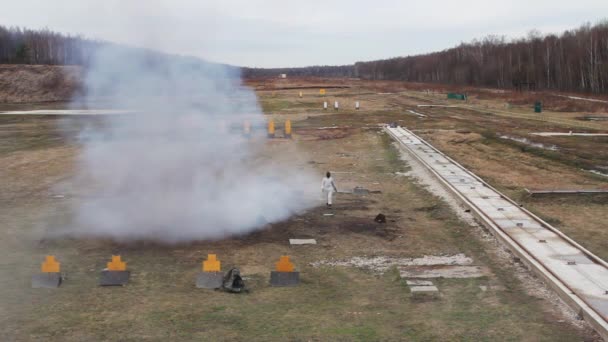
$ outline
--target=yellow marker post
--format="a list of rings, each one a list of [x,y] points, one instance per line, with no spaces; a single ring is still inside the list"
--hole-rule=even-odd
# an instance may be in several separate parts
[[[118,256],[112,255],[112,261],[107,263],[107,269],[110,271],[125,271],[126,269],[126,262],[122,261],[120,256]]]
[[[290,262],[289,257],[290,256],[281,256],[279,262],[276,263],[276,271],[279,272],[294,272],[295,266],[294,268],[294,264]]]
[[[208,254],[207,260],[203,261],[203,263],[202,268],[203,272],[220,272],[221,268],[221,264],[219,260],[217,260],[217,258],[216,254]]]
[[[320,89],[319,91],[319,95],[323,96],[326,95],[326,90],[324,89]]]
[[[291,122],[290,120],[286,120],[285,123],[285,138],[291,138],[292,136],[292,131]]]
[[[274,138],[275,136],[275,124],[273,120],[269,120],[268,125],[268,138]]]
[[[44,262],[41,265],[41,272],[44,273],[59,273],[60,271],[60,264],[55,258],[55,256],[51,255],[47,255]]]

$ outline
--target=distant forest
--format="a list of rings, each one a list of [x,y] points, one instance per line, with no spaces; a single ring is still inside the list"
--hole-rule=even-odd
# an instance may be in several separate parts
[[[594,25],[587,24],[559,35],[541,35],[533,31],[525,38],[507,41],[505,37],[491,36],[439,52],[419,55],[356,63],[352,65],[334,66],[316,66],[301,68],[241,68],[243,77],[273,77],[284,73],[290,76],[355,77],[374,80],[393,80],[504,88],[537,89],[600,93],[608,93],[608,20]],[[0,26],[0,63],[27,64],[87,65],[95,48],[108,43],[85,39],[78,36],[63,35],[49,30],[32,30]]]
[[[593,26],[586,25],[574,30],[565,32],[559,36],[555,35],[542,36],[532,32],[527,38],[506,42],[505,38],[492,36],[443,51],[424,55],[367,62],[359,62],[354,65],[358,76],[367,79],[381,79],[426,82],[506,88],[521,85],[545,89],[602,93],[608,93],[608,21]]]
[[[111,48],[116,55],[127,60],[134,60],[145,61],[150,67],[159,66],[171,62],[178,62],[183,67],[190,67],[194,70],[204,71],[210,73],[216,72],[213,67],[216,63],[208,62],[200,58],[168,54],[163,52],[148,49],[131,47],[105,41],[86,39],[79,36],[66,35],[45,29],[41,30],[32,30],[15,27],[7,28],[0,25],[0,64],[64,65],[78,65],[88,67],[97,49],[104,48]],[[240,68],[232,66],[224,65],[228,70],[239,72]]]
[[[0,63],[7,64],[37,64],[60,65],[86,65],[92,53],[96,47],[104,42],[90,40],[77,36],[64,35],[47,29],[39,30],[24,29],[17,27],[8,28],[0,25]]]
[[[299,76],[338,77],[357,77],[354,66],[352,65],[345,65],[341,66],[314,66],[299,68],[248,68],[246,67],[242,68],[242,74],[244,78],[263,77],[274,77],[283,74],[288,74],[291,76]]]
[[[536,89],[601,93],[608,93],[608,20],[593,26],[588,24],[574,30],[564,32],[560,35],[542,35],[532,31],[527,38],[508,41],[503,37],[491,36],[484,39],[462,44],[457,47],[438,52],[420,55],[365,62],[358,62],[351,66],[295,68],[291,69],[246,69],[245,75],[250,77],[263,76],[274,76],[280,74],[328,77],[359,77],[363,79],[382,80],[392,80],[505,88]]]

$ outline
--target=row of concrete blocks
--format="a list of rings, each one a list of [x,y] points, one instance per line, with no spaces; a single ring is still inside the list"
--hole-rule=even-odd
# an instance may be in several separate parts
[[[210,289],[218,289],[222,287],[225,275],[223,272],[201,272],[197,275],[195,284],[197,288]],[[63,277],[61,273],[57,272],[47,272],[34,275],[32,278],[32,288],[57,288],[63,283]],[[130,270],[120,271],[115,271],[103,270],[100,275],[99,286],[123,286],[127,284],[130,278]],[[277,287],[288,286],[295,286],[300,283],[299,272],[287,272],[271,271],[270,280],[270,284]]]
[[[225,278],[229,278],[232,270],[225,275],[220,270],[220,263],[215,254],[209,254],[207,259],[203,263],[203,269],[198,275],[196,281],[196,288],[202,288],[217,289],[223,286]],[[58,288],[64,279],[60,271],[60,264],[53,255],[48,255],[41,266],[41,273],[37,274],[32,277],[32,288]],[[126,262],[122,261],[120,256],[112,256],[112,261],[108,263],[106,268],[101,272],[99,283],[100,286],[122,286],[128,283],[130,276],[130,271],[126,269]],[[294,264],[290,261],[288,256],[282,256],[276,266],[276,270],[271,272],[270,280],[270,284],[274,286],[293,286],[299,284],[299,272],[295,271]]]
[[[61,272],[44,272],[33,276],[32,277],[32,288],[58,288],[62,283],[64,278]],[[101,286],[122,286],[128,283],[130,276],[130,270],[120,271],[103,270],[100,275],[99,284]]]

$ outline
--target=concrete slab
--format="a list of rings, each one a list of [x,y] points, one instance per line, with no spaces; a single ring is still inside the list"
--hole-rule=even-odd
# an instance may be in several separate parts
[[[361,187],[355,187],[352,192],[354,194],[358,194],[362,195],[365,194],[369,194],[369,190],[365,188]]]
[[[289,239],[290,246],[291,245],[304,245],[311,244],[316,245],[317,243],[315,239]]]
[[[435,299],[439,297],[439,291],[437,287],[435,286],[412,286],[414,287],[410,287],[410,291],[412,299],[425,299],[423,298]]]
[[[36,274],[32,276],[32,288],[58,288],[62,282],[62,278],[61,273],[51,272],[49,273],[44,273]]]
[[[15,111],[4,111],[0,112],[0,115],[104,115],[123,114],[127,114],[138,113],[138,111],[130,110],[101,109],[95,110],[88,109],[66,110],[56,110],[46,109],[44,110],[37,110]]]
[[[290,286],[294,286],[298,285],[300,281],[299,276],[299,272],[285,272],[271,271],[270,284],[277,287]]]
[[[435,286],[413,286],[409,288],[412,293],[421,292],[438,292],[438,288]]]
[[[400,276],[403,278],[476,278],[486,276],[490,274],[490,272],[487,268],[479,266],[459,266],[438,265],[434,266],[407,266],[399,268]]]
[[[563,132],[539,132],[537,133],[530,133],[531,135],[544,136],[542,137],[559,136],[574,136],[593,137],[607,137],[608,135],[607,133],[585,133]]]
[[[100,277],[99,284],[101,286],[123,286],[127,284],[129,280],[130,276],[130,271],[126,270],[127,271],[115,271],[103,270]]]
[[[406,280],[406,284],[409,286],[433,286],[433,282],[432,281],[424,280]]]
[[[197,288],[212,289],[218,289],[222,287],[224,275],[222,272],[199,272],[197,276],[195,284]]]

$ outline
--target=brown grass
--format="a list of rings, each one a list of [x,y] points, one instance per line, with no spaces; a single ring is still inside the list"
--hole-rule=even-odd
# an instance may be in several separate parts
[[[341,191],[359,186],[382,192],[363,196],[338,194],[332,218],[321,215],[327,211],[321,207],[248,235],[216,241],[167,246],[148,243],[123,244],[110,241],[50,237],[54,230],[71,221],[73,203],[79,200],[77,194],[59,199],[46,196],[57,181],[69,181],[71,165],[79,148],[66,139],[57,144],[36,137],[54,136],[58,127],[37,124],[41,118],[33,117],[16,122],[0,115],[0,127],[11,125],[0,137],[0,143],[19,142],[0,154],[0,170],[10,170],[2,174],[1,191],[12,195],[1,198],[0,220],[6,228],[0,234],[0,245],[4,258],[0,273],[0,323],[3,340],[289,340],[447,340],[482,340],[565,341],[598,338],[594,333],[574,324],[550,303],[526,291],[526,287],[513,273],[513,266],[501,261],[492,242],[480,239],[478,232],[460,220],[438,199],[409,179],[395,174],[406,170],[389,138],[379,132],[377,124],[393,120],[422,129],[453,129],[469,127],[467,112],[459,114],[463,119],[429,117],[426,121],[402,112],[418,101],[394,96],[387,99],[367,89],[366,95],[341,89],[338,94],[351,101],[364,95],[374,110],[327,112],[313,108],[276,113],[272,116],[293,118],[294,140],[267,144],[261,153],[275,162],[291,163],[297,167],[313,167],[321,175],[331,169]],[[437,301],[411,301],[407,290],[394,269],[383,275],[347,268],[311,268],[311,261],[380,255],[403,257],[464,253],[478,264],[491,268],[491,277],[465,280],[436,280],[442,295]],[[196,290],[192,284],[201,261],[210,252],[217,253],[225,268],[234,264],[241,269],[252,292],[241,295]],[[50,291],[29,289],[29,278],[45,254],[56,254],[69,278],[59,290]],[[98,273],[113,252],[121,254],[133,272],[132,282],[124,288],[97,288]],[[267,281],[274,262],[283,254],[291,255],[303,279],[297,288],[270,288]],[[480,133],[468,128],[474,133],[448,133],[444,142],[447,152],[471,149],[482,159],[504,147],[483,144]],[[264,97],[272,106],[277,101],[319,103],[317,96],[300,100],[294,90],[279,91],[276,99]],[[289,247],[287,238],[317,238],[317,246]],[[350,128],[337,130],[328,139],[321,139],[316,128],[336,125]],[[531,158],[508,167],[513,170],[536,164],[539,159]],[[372,220],[379,212],[387,215],[388,223],[380,227]],[[556,163],[575,182],[577,173]],[[500,175],[501,158],[496,159],[491,169]],[[516,178],[533,169],[525,169],[512,174]],[[479,285],[492,286],[487,292],[480,291]],[[508,157],[517,161],[517,152]],[[509,184],[519,186],[514,177]]]

